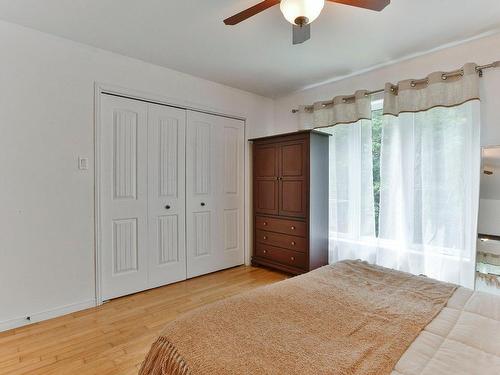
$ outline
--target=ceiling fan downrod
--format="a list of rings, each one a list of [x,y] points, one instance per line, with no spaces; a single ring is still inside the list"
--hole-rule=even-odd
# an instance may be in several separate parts
[[[309,19],[307,17],[303,16],[298,16],[294,21],[296,26],[302,27],[308,24],[309,24]]]

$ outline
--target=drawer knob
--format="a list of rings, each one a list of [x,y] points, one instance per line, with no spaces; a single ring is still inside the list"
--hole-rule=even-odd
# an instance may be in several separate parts
[[[269,224],[267,222],[263,222],[263,226],[267,226]]]
[[[294,230],[296,229],[295,226],[290,226],[292,227],[289,229]]]
[[[267,254],[267,250],[263,250],[263,253],[266,254]]]
[[[295,246],[296,244],[295,240],[294,242],[293,240],[291,243],[292,246]]]
[[[295,257],[292,256],[291,259],[291,261],[295,261]]]
[[[266,240],[267,240],[267,236],[263,236],[263,239]]]

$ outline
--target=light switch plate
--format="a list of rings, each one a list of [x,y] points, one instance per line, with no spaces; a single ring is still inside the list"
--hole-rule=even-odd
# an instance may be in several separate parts
[[[81,170],[88,170],[89,168],[89,159],[84,157],[79,157],[78,160],[78,168]]]

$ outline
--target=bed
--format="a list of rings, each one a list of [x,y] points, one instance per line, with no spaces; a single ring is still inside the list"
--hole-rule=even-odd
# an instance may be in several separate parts
[[[451,375],[500,374],[500,298],[419,276],[415,276],[357,261],[344,261],[309,273],[218,302],[193,311],[170,323],[151,348],[140,371],[140,375],[199,375],[203,374],[232,375],[292,375],[296,374],[333,375]]]

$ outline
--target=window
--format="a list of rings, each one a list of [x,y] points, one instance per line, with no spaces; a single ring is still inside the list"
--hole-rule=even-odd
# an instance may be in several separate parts
[[[439,107],[416,113],[402,113],[398,116],[383,115],[383,101],[373,101],[372,106],[372,119],[334,126],[326,130],[333,135],[330,140],[330,256],[332,262],[344,259],[362,259],[384,266],[417,274],[423,274],[439,279],[469,285],[471,280],[464,279],[462,268],[466,268],[473,259],[476,237],[471,229],[475,225],[478,197],[479,131],[478,102],[469,102],[457,107],[445,108]]]
[[[371,241],[378,236],[378,232],[380,209],[380,169],[382,136],[383,100],[372,101],[372,121],[362,120],[355,124],[337,125],[326,130],[333,135],[330,139],[330,230],[333,236],[348,238],[352,241]]]

